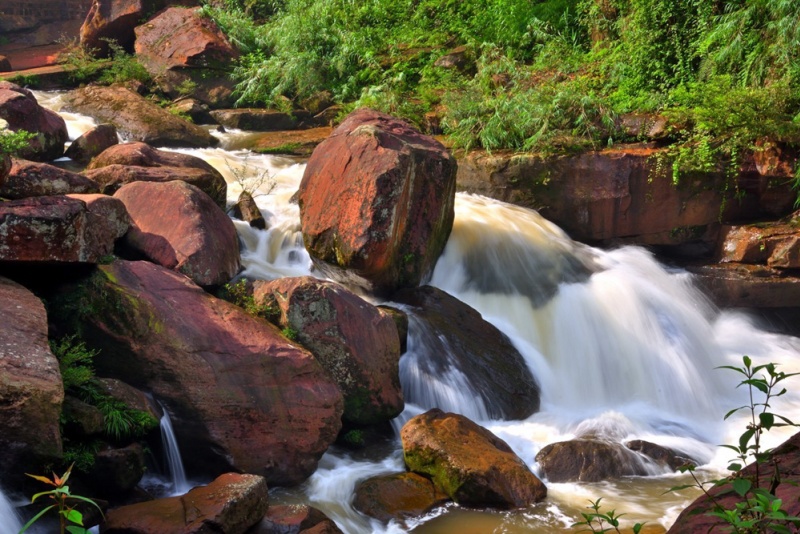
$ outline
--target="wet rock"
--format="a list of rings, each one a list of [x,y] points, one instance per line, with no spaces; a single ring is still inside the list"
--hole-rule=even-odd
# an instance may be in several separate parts
[[[115,241],[127,231],[129,224],[128,215],[122,202],[104,195],[68,195],[39,197],[0,203],[0,261],[73,262],[96,263],[113,252]]]
[[[170,106],[170,110],[175,113],[181,114],[187,116],[196,124],[216,124],[216,122],[210,114],[208,105],[195,98],[183,98],[176,101]]]
[[[401,310],[390,306],[382,305],[377,307],[391,317],[397,328],[400,341],[401,354],[405,353],[407,349],[407,342],[409,323],[407,314]]]
[[[238,218],[246,222],[252,227],[263,230],[266,229],[266,222],[251,193],[243,191],[240,195],[238,200],[233,209],[233,215]]]
[[[117,131],[115,126],[111,124],[100,124],[81,135],[66,149],[65,156],[81,164],[87,164],[93,158],[101,153],[108,148],[119,143]]]
[[[118,86],[87,86],[65,94],[65,102],[68,108],[92,117],[101,122],[113,124],[124,137],[134,141],[140,141],[151,145],[175,147],[206,147],[215,145],[219,142],[206,130],[168,112],[152,102],[124,87]]]
[[[332,131],[331,127],[325,126],[291,131],[265,132],[255,137],[250,148],[256,152],[270,154],[277,154],[308,157],[312,154],[315,148],[329,136]]]
[[[87,170],[86,174],[99,183],[106,194],[113,194],[124,184],[137,181],[154,182],[165,182],[180,180],[198,187],[213,199],[219,206],[224,208],[226,204],[227,185],[221,174],[209,164],[200,158],[191,155],[159,150],[140,142],[132,142],[113,146],[94,158]]]
[[[366,108],[352,113],[314,152],[308,162],[299,190],[299,202],[304,243],[316,265],[325,275],[361,284],[369,290],[385,294],[403,287],[415,287],[429,276],[447,240],[453,223],[456,161],[439,142],[414,130],[405,122]]]
[[[107,513],[103,532],[111,534],[151,534],[156,532],[178,534],[197,534],[215,532],[223,532],[227,534],[242,534],[259,521],[269,507],[267,485],[263,477],[244,474],[228,473],[220,476],[206,486],[194,488],[184,496],[160,499],[118,508]]]
[[[317,509],[307,505],[274,505],[269,507],[268,511],[259,523],[250,529],[246,534],[310,534],[314,533],[321,534],[325,533],[338,534],[342,532],[324,513]]]
[[[199,189],[182,181],[172,181],[167,183],[136,182],[125,185],[115,193],[114,197],[122,201],[131,219],[132,226],[121,242],[124,246],[160,265],[184,274],[201,286],[221,285],[229,281],[239,270],[239,242],[233,222],[209,196]]]
[[[11,199],[22,199],[32,197],[55,195],[93,193],[99,193],[99,186],[96,182],[81,175],[48,164],[13,158],[9,174],[5,180],[0,179],[0,197]]]
[[[94,360],[98,374],[123,380],[132,386],[152,392],[169,410],[178,443],[191,444],[190,454],[183,453],[188,472],[197,467],[205,473],[217,473],[232,469],[265,475],[272,485],[297,484],[313,472],[322,453],[333,443],[341,427],[342,399],[339,389],[310,353],[287,340],[275,326],[203,291],[184,276],[147,262],[118,261],[98,268],[93,275],[55,302],[53,316],[82,326],[84,339],[102,351]]]
[[[723,226],[720,239],[721,243],[718,255],[718,260],[723,263],[731,262],[753,264],[765,264],[771,268],[784,269],[795,269],[800,268],[800,231],[797,226],[800,222],[800,212],[796,212],[789,217],[782,221],[736,226]]]
[[[406,518],[420,516],[449,500],[448,496],[436,489],[431,479],[409,472],[369,478],[359,483],[354,490],[353,507],[362,513],[386,523],[393,520],[402,520]]]
[[[402,412],[404,404],[398,373],[398,362],[400,355],[399,337],[393,320],[375,307],[338,284],[309,277],[284,278],[268,282],[257,281],[254,285],[254,296],[256,303],[280,309],[280,325],[296,332],[296,339],[311,352],[340,387],[344,396],[344,420],[359,424],[374,424],[392,419]]]
[[[765,308],[794,308],[800,300],[800,278],[791,275],[782,270],[774,269],[761,265],[752,265],[736,263],[727,263],[698,266],[691,266],[687,269],[694,274],[693,279],[711,298],[716,305],[722,307]]]
[[[491,419],[524,419],[539,409],[539,387],[521,355],[502,332],[482,318],[479,312],[437,288],[424,286],[420,288],[400,291],[392,296],[392,301],[408,305],[409,321],[417,326],[413,330],[418,339],[409,338],[409,346],[415,343],[424,348],[424,357],[416,357],[413,364],[419,367],[421,373],[430,376],[440,376],[455,372],[463,375],[473,394],[482,400]],[[422,399],[414,398],[413,394],[407,391],[408,403],[421,403]],[[407,353],[406,358],[413,357],[412,353]]]
[[[68,138],[65,121],[56,113],[40,106],[31,92],[13,83],[5,81],[0,81],[0,119],[6,121],[10,130],[15,131],[24,130],[37,135],[29,141],[29,147],[20,153],[21,157],[36,161],[50,161],[61,157],[64,152],[64,145]]]
[[[250,108],[239,108],[235,109],[224,109],[214,110],[210,113],[214,119],[225,127],[264,132],[271,131],[294,130],[297,126],[297,121],[292,114],[273,110]]]
[[[684,453],[643,440],[633,440],[625,443],[625,446],[629,449],[640,453],[646,456],[657,464],[668,467],[676,472],[681,466],[688,465],[694,466],[698,464]]]
[[[59,423],[64,394],[59,365],[48,344],[47,316],[42,302],[27,289],[8,279],[0,277],[0,346],[0,472],[4,473],[6,487],[22,478],[26,469],[38,469],[42,463],[51,462],[61,457],[62,445]]]
[[[64,400],[62,411],[64,422],[64,427],[69,434],[75,436],[90,436],[102,434],[105,428],[103,413],[96,407],[88,404],[73,396],[67,395]]]
[[[791,517],[800,515],[800,487],[793,483],[800,477],[800,432],[773,450],[758,472],[754,464],[750,464],[741,471],[743,477],[755,479],[756,473],[759,472],[758,487],[769,490],[773,484],[775,473],[773,466],[777,468],[779,473],[778,478],[782,481],[777,487],[775,494],[783,503],[782,507]],[[692,534],[702,532],[723,532],[728,524],[716,517],[706,514],[712,510],[712,500],[706,495],[700,497],[682,511],[667,533],[674,534]],[[712,498],[726,510],[733,510],[742,499],[732,491],[730,485],[722,485],[707,490]],[[771,466],[765,470],[764,465]]]
[[[410,420],[402,427],[401,434],[405,463],[412,472],[431,477],[435,486],[461,505],[507,509],[520,508],[542,500],[546,497],[546,488],[506,443],[487,430],[462,416],[433,409]]]
[[[543,447],[536,457],[545,478],[550,482],[596,482],[628,476],[643,476],[649,474],[641,457],[621,444],[602,440],[590,439],[575,439],[568,441],[553,443]]]
[[[135,488],[145,473],[145,458],[142,446],[138,442],[121,448],[107,447],[96,453],[94,465],[87,477],[87,481],[95,491],[103,495],[119,495],[127,492]]]
[[[189,94],[214,108],[233,104],[232,93],[235,86],[229,75],[232,66],[240,54],[210,17],[201,16],[196,8],[171,7],[159,13],[153,18],[135,29],[136,38],[135,45],[136,57],[148,71],[162,90],[173,98]]]

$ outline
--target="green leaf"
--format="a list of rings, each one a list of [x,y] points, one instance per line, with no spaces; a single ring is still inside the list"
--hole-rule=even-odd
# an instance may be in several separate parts
[[[748,408],[748,406],[743,406],[733,409],[726,413],[723,419],[726,420],[732,415],[738,411],[745,408]]]
[[[89,534],[90,531],[81,526],[77,526],[71,525],[73,526],[67,526],[66,525],[65,530],[71,534]]]
[[[70,498],[82,501],[92,505],[96,508],[101,512],[101,516],[104,516],[103,513],[102,509],[100,507],[96,502],[91,499],[82,496],[76,495],[71,495]]]
[[[767,430],[771,429],[774,424],[774,420],[775,418],[773,414],[768,412],[764,412],[759,414],[760,424]]]
[[[743,358],[743,362],[746,368],[750,368],[752,361],[750,357],[746,355],[744,355]]]
[[[746,452],[748,449],[748,444],[752,438],[755,433],[755,429],[750,428],[743,433],[740,437],[739,442],[739,450],[742,452]]]
[[[42,510],[28,521],[19,532],[19,534],[22,534],[47,512],[51,509],[55,508],[56,505],[50,505]]]
[[[741,471],[743,465],[737,462],[729,463],[728,470],[732,471],[737,472]]]
[[[69,509],[64,512],[63,513],[67,520],[72,522],[78,525],[83,526],[83,515],[77,510],[73,509]]]
[[[734,490],[739,496],[744,497],[748,493],[752,486],[752,482],[748,479],[742,478],[735,478],[732,483]]]
[[[753,378],[755,379],[749,379],[742,382],[742,384],[746,384],[754,387],[763,393],[767,395],[769,391],[769,387],[764,379],[759,379]]]
[[[681,491],[690,488],[695,488],[698,486],[695,484],[687,484],[683,485],[680,485],[671,487],[666,493],[670,492]]]

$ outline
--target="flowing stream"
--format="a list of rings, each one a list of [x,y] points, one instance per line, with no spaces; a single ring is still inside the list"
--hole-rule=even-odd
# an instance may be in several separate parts
[[[742,354],[750,355],[756,363],[775,362],[786,372],[797,371],[800,339],[761,331],[754,320],[743,313],[715,309],[694,286],[689,274],[663,267],[644,249],[629,247],[606,251],[572,242],[561,230],[532,211],[482,197],[457,194],[454,230],[429,282],[478,310],[484,318],[505,333],[522,355],[541,387],[541,410],[524,421],[491,421],[477,396],[469,394],[469,376],[433,376],[420,370],[432,332],[425,332],[411,315],[408,350],[401,360],[401,375],[408,408],[394,423],[397,429],[410,417],[435,406],[469,416],[505,440],[536,473],[535,455],[547,444],[590,434],[615,442],[642,439],[685,452],[701,462],[700,475],[712,479],[724,471],[731,454],[716,445],[736,442],[746,423],[738,413],[723,423],[723,416],[729,409],[746,404],[746,389],[736,389],[737,374],[716,367],[741,364]],[[272,490],[272,502],[307,502],[322,509],[347,532],[484,533],[562,532],[577,520],[589,501],[602,497],[605,509],[627,514],[624,519],[670,526],[679,512],[696,497],[692,492],[664,493],[670,487],[686,483],[685,476],[650,467],[650,475],[594,484],[548,483],[548,499],[525,510],[512,512],[465,510],[451,504],[406,524],[382,526],[354,511],[350,505],[353,486],[371,476],[404,470],[398,440],[391,446],[357,454],[333,450],[324,456],[316,473],[299,488]],[[314,274],[300,234],[298,206],[288,201],[297,188],[305,166],[292,159],[259,155],[232,149],[246,132],[219,134],[223,148],[181,151],[206,159],[224,175],[229,184],[229,200],[234,201],[243,187],[252,188],[270,229],[261,232],[235,220],[243,245],[244,275],[263,279]],[[800,407],[800,384],[789,384],[790,393],[774,404],[774,412],[792,416]],[[66,115],[73,136],[93,123],[82,116]],[[56,93],[36,93],[41,103],[57,110],[59,106]],[[792,434],[775,430],[766,437],[772,447]]]
[[[163,413],[160,422],[160,428],[164,450],[171,482],[170,491],[172,495],[182,495],[189,491],[192,487],[187,480],[180,452],[168,412],[162,405]]]
[[[23,525],[21,523],[14,507],[8,498],[0,488],[0,534],[17,534],[21,529]]]

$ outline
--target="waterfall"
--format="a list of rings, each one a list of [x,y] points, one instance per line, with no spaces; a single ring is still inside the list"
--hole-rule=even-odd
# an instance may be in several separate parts
[[[180,495],[184,494],[190,490],[192,486],[188,483],[176,437],[174,433],[168,412],[162,405],[163,415],[160,421],[160,426],[162,441],[167,462],[167,465],[171,479],[171,495]]]
[[[16,534],[22,529],[22,523],[21,523],[14,507],[6,496],[0,488],[0,534]]]

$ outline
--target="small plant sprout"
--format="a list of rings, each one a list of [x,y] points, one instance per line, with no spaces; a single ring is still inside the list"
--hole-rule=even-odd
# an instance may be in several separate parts
[[[240,165],[234,165],[226,158],[225,162],[229,172],[233,180],[240,188],[242,192],[247,193],[254,198],[259,196],[268,195],[273,191],[277,184],[269,169],[258,169],[253,165],[249,164],[249,153],[243,157]]]
[[[52,478],[42,476],[27,474],[26,475],[52,487],[53,489],[33,495],[31,502],[35,502],[41,497],[47,497],[54,502],[43,509],[27,522],[21,530],[20,534],[26,531],[43,516],[51,510],[56,510],[59,518],[60,534],[67,532],[71,534],[88,534],[89,530],[84,527],[83,514],[75,508],[82,502],[93,506],[99,510],[102,516],[102,509],[91,499],[71,493],[67,482],[73,469],[71,465],[61,477],[53,473]]]
[[[600,533],[613,532],[620,533],[619,527],[620,523],[619,519],[626,514],[617,514],[613,509],[607,512],[602,512],[600,503],[603,498],[599,498],[595,501],[590,501],[588,508],[593,512],[582,512],[583,521],[577,522],[572,525],[573,528],[581,526],[586,527],[579,532],[587,532]],[[633,534],[638,534],[641,530],[644,524],[642,523],[636,523],[632,528]]]

